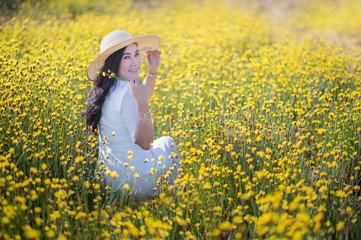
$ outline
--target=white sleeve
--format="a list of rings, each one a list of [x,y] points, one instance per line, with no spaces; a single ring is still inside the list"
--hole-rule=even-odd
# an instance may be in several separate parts
[[[137,103],[135,98],[134,97],[131,92],[126,92],[121,102],[121,109],[120,107],[122,117],[123,117],[126,127],[128,130],[133,143],[135,143],[136,139],[135,139],[137,123],[138,109]]]

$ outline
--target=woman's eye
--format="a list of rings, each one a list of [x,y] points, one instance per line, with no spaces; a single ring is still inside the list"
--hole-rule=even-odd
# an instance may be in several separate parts
[[[139,55],[139,53],[135,53],[137,54],[134,56],[138,57]]]
[[[129,59],[130,57],[129,56],[125,56],[124,59]]]

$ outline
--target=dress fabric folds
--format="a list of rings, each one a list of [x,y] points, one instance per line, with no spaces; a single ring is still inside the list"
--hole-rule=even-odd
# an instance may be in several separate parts
[[[137,200],[143,200],[154,196],[159,190],[157,182],[161,176],[165,180],[171,185],[176,177],[180,159],[180,154],[176,149],[176,145],[173,139],[168,136],[163,136],[155,140],[150,150],[144,150],[135,143],[135,137],[138,115],[138,107],[129,82],[117,79],[109,92],[103,104],[101,118],[98,126],[99,132],[99,152],[98,159],[99,171],[103,177],[103,186],[108,186],[120,193],[129,186],[129,193]]]

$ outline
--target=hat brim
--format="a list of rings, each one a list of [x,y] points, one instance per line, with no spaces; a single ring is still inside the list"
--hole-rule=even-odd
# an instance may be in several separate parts
[[[106,59],[112,54],[120,49],[129,45],[133,43],[137,43],[138,49],[143,60],[144,60],[147,55],[146,52],[149,51],[157,50],[159,48],[160,44],[160,39],[158,36],[154,35],[141,35],[143,36],[138,36],[119,43],[109,48],[97,56],[95,59],[89,66],[86,73],[87,77],[90,81],[94,81],[98,74],[97,72],[102,68],[104,64]]]

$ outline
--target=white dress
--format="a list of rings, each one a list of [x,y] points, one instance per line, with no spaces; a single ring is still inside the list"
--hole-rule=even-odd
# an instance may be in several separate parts
[[[101,118],[98,125],[99,133],[99,154],[98,158],[99,168],[104,180],[102,186],[109,186],[114,190],[121,194],[125,192],[130,193],[137,200],[142,200],[151,197],[160,190],[159,186],[166,181],[171,185],[176,177],[180,159],[180,155],[172,138],[168,136],[161,137],[155,140],[150,150],[144,150],[135,143],[135,137],[138,115],[138,106],[129,82],[116,79],[114,85],[110,90],[103,104]],[[156,184],[160,177],[164,178],[161,184]],[[129,191],[126,190],[129,185]]]

